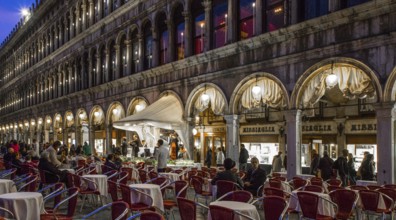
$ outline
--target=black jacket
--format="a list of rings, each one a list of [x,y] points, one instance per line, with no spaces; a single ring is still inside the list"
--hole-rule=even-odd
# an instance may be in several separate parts
[[[248,157],[249,159],[249,154],[247,150],[245,149],[247,148],[242,148],[240,152],[239,159],[239,163],[247,163]]]
[[[261,185],[263,185],[266,180],[267,175],[265,170],[264,170],[259,167],[255,171],[254,169],[250,169],[248,170],[246,180],[251,184],[249,187],[245,187],[245,189],[251,192],[252,192],[255,196],[256,192]]]
[[[56,175],[59,176],[60,180],[60,182],[62,182],[66,183],[67,181],[67,175],[68,171],[64,170],[64,171],[59,170],[56,166],[51,163],[46,159],[42,158],[40,158],[38,168],[40,170],[44,170],[45,172],[46,183],[53,183],[57,182],[58,178],[57,179]]]
[[[212,180],[211,183],[213,185],[215,185],[218,180],[224,180],[231,181],[236,183],[241,187],[243,187],[243,183],[242,181],[237,174],[233,172],[230,170],[225,170],[225,171],[218,173],[217,174]]]

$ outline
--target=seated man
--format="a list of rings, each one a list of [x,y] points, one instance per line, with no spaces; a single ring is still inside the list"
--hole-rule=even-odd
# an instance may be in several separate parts
[[[234,182],[238,184],[241,188],[243,187],[243,183],[239,176],[235,173],[230,170],[234,167],[235,167],[235,162],[230,158],[226,158],[224,161],[224,163],[225,171],[220,172],[216,174],[216,176],[212,179],[211,183],[212,185],[216,185],[216,182],[219,180],[225,180]]]
[[[54,183],[58,181],[58,178],[55,176],[59,176],[59,181],[67,184],[67,175],[68,171],[66,170],[60,171],[55,165],[50,162],[49,161],[49,154],[47,151],[43,151],[40,158],[38,167],[40,171],[41,170],[45,171],[45,178],[47,183]]]
[[[106,159],[106,162],[103,164],[105,165],[107,169],[110,169],[118,171],[120,168],[121,167],[114,162],[115,159],[113,154],[109,154]],[[109,170],[106,170],[107,173]]]
[[[266,175],[267,177],[265,170],[261,169],[259,165],[259,160],[255,157],[254,156],[251,160],[252,168],[248,170],[247,175],[246,181],[244,184],[244,189],[250,192],[254,195],[258,194],[257,193],[258,188],[262,185],[263,185],[266,180]]]

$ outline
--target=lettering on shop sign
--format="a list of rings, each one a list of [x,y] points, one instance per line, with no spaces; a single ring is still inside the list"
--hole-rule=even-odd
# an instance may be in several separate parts
[[[346,121],[345,126],[345,133],[356,134],[375,134],[377,131],[377,127],[376,120],[374,119],[366,119],[364,120],[354,120]]]
[[[303,132],[312,131],[318,132],[325,131],[332,131],[332,126],[330,125],[304,125],[302,126],[302,130]]]
[[[275,134],[277,131],[277,126],[273,125],[270,125],[266,126],[246,126],[240,127],[240,133],[241,135],[254,134]]]
[[[351,124],[351,132],[356,131],[375,131],[376,129],[376,124]]]

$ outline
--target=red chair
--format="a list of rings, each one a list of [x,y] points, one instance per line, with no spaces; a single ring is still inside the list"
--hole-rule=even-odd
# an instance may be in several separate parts
[[[137,189],[132,188],[127,185],[121,184],[119,184],[120,190],[121,188],[122,201],[127,202],[132,212],[138,211],[149,210],[155,210],[153,207],[153,200],[151,196]],[[136,198],[144,198],[145,202],[139,201],[134,202],[130,199],[133,197]]]
[[[303,179],[294,177],[292,180],[292,184],[294,189],[296,190],[301,188],[307,185],[308,183],[308,181]]]
[[[338,190],[330,191],[329,195],[332,201],[337,204],[338,208],[338,212],[336,214],[336,218],[339,219],[348,219],[352,216],[358,201],[358,196],[356,192],[352,190],[342,189],[336,189]]]
[[[287,180],[286,177],[279,176],[271,178],[272,179],[273,179],[285,182]]]
[[[359,190],[359,195],[361,200],[362,206],[362,212],[367,214],[365,215],[378,215],[383,217],[382,220],[386,214],[392,214],[392,211],[394,206],[394,202],[391,198],[384,194],[382,194],[380,192],[372,190]],[[379,200],[381,195],[383,197],[386,207],[385,209],[379,209],[378,206]]]
[[[30,175],[26,180],[24,185],[18,187],[18,192],[24,191],[27,192],[35,192],[37,191],[37,187],[38,177],[37,175]]]
[[[396,189],[396,184],[387,184],[383,185],[383,188],[389,188]]]
[[[352,190],[369,190],[366,186],[358,185],[352,185],[348,187]]]
[[[103,204],[102,202],[102,198],[100,195],[100,193],[97,184],[93,181],[89,179],[85,178],[75,174],[70,174],[69,172],[68,177],[68,182],[70,183],[72,182],[73,187],[78,187],[79,189],[79,193],[83,196],[82,200],[82,204],[80,209],[80,213],[82,211],[87,195],[91,195],[91,197],[98,196],[101,204]]]
[[[367,188],[370,190],[376,190],[382,188],[382,186],[374,185],[367,185]]]
[[[341,186],[334,186],[328,185],[327,188],[328,192],[329,192],[339,189],[345,189]]]
[[[288,204],[284,198],[283,197],[273,196],[265,196],[263,200],[263,205],[264,215],[266,220],[276,220],[283,219],[283,217],[286,213],[288,208]]]
[[[57,219],[68,220],[72,220],[77,206],[78,195],[79,191],[77,187],[72,187],[59,192],[58,193],[53,195],[55,198],[55,196],[63,194],[65,192],[67,192],[68,196],[57,204],[52,211],[52,213],[49,213],[41,214],[40,217],[41,220],[53,220]],[[63,214],[58,213],[58,211],[59,207],[65,203],[68,202],[68,205],[67,212]]]
[[[283,189],[282,188],[282,183],[281,181],[277,179],[272,178],[268,180],[269,182],[269,186],[273,188]]]
[[[136,164],[136,168],[139,169],[143,169],[145,166],[145,162],[139,162]]]
[[[135,172],[133,168],[129,167],[123,167],[119,170],[124,171],[128,173],[127,182],[135,183],[137,181],[134,177],[133,179],[133,172]]]
[[[324,193],[324,190],[322,186],[312,185],[307,185],[303,187],[302,190],[305,191],[313,192]]]
[[[39,173],[41,185],[43,187],[47,185],[48,185],[59,182],[60,181],[60,177],[59,176],[48,172],[44,170],[40,170],[39,168]],[[49,181],[50,179],[54,181]],[[47,177],[49,177],[48,179],[47,181]]]
[[[301,207],[301,211],[302,217],[312,219],[319,219],[323,220],[330,219],[328,220],[334,219],[330,216],[327,216],[319,214],[318,211],[318,204],[320,199],[324,200],[328,202],[335,207],[336,211],[337,214],[337,209],[338,209],[337,205],[333,202],[331,201],[318,196],[318,195],[313,193],[300,191],[301,192],[297,192],[297,195],[300,207]]]
[[[121,201],[117,201],[105,205],[84,216],[83,215],[82,219],[87,219],[95,215],[108,208],[109,207],[111,207],[111,212],[112,220],[126,220],[129,212],[129,205],[125,202]],[[99,216],[98,216],[99,218],[101,217]]]
[[[177,197],[177,201],[179,209],[181,220],[196,220],[196,204],[194,201],[179,197]]]
[[[80,166],[85,167],[87,165],[86,160],[82,159],[79,159],[77,162],[77,166]]]
[[[244,179],[246,176],[247,175],[245,171],[239,171],[238,174],[241,180],[245,180]]]
[[[138,172],[139,178],[141,183],[143,183],[147,182],[147,178],[148,180],[147,175],[148,175],[146,171],[141,169],[139,169]]]
[[[323,179],[319,177],[312,177],[310,180],[311,185],[321,186],[322,188],[323,184]]]
[[[197,197],[200,196],[205,197],[206,203],[207,205],[207,199],[212,196],[211,192],[207,191],[205,191],[202,189],[204,182],[203,178],[198,176],[192,176],[191,179],[191,183],[195,192],[195,201],[197,201]]]
[[[181,181],[176,181],[170,184],[173,185],[174,185],[174,197],[175,199],[179,197],[181,198],[185,198],[187,193],[188,183],[185,181],[179,180]],[[164,208],[167,212],[168,210],[172,213],[173,219],[175,219],[173,211],[173,208],[178,206],[177,201],[175,200],[163,200]],[[166,214],[168,213],[166,212],[165,212]]]
[[[246,203],[250,203],[253,199],[253,195],[249,191],[241,190],[235,190],[237,191],[232,191],[225,194],[221,197],[216,200],[217,201],[236,201]]]
[[[212,220],[221,220],[230,219],[234,219],[235,214],[240,215],[248,219],[253,220],[255,219],[253,218],[235,210],[227,208],[220,206],[214,205],[210,205],[209,208],[210,213],[211,217]]]
[[[154,178],[148,181],[147,183],[151,183],[154,184],[159,185],[159,186],[161,190],[161,192],[163,196],[165,195],[165,191],[166,187],[169,182],[169,179],[165,177],[161,176]]]
[[[375,191],[377,191],[388,196],[389,197],[395,202],[396,200],[396,190],[391,188],[380,188]],[[389,207],[391,206],[390,200],[385,199],[384,202],[387,203],[386,206]],[[396,209],[396,207],[394,207],[393,210],[394,212]]]
[[[119,199],[118,194],[118,190],[117,183],[113,181],[109,180],[107,181],[108,183],[108,193],[109,193],[111,197],[113,202],[120,201],[123,199]]]
[[[14,214],[9,210],[5,208],[1,207],[0,208],[0,213],[4,213],[0,215],[0,219],[15,219]]]
[[[277,188],[267,187],[265,188],[264,188],[263,192],[265,196],[278,196],[284,198],[285,196],[285,192],[282,190]]]
[[[329,179],[326,181],[328,185],[336,186],[340,186],[342,185],[342,181],[338,179],[332,178],[333,179]]]
[[[154,179],[158,177],[158,173],[153,171],[150,171],[148,174],[148,175],[150,179]]]
[[[129,175],[127,171],[120,171],[122,172],[118,173],[118,177],[117,182],[123,184],[127,184],[128,178]]]
[[[151,211],[146,211],[144,212],[138,213],[128,218],[127,220],[131,220],[139,218],[141,220],[164,220],[164,218],[161,214]]]
[[[281,177],[281,175],[282,174],[278,173],[275,172],[270,175],[273,177]]]
[[[217,191],[216,198],[220,198],[221,197],[227,193],[233,191],[235,191],[237,186],[235,182],[224,180],[218,180],[217,182],[216,180]],[[229,200],[229,198],[225,198],[225,200]]]

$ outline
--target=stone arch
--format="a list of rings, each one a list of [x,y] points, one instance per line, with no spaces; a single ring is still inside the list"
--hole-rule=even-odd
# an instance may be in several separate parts
[[[230,101],[229,113],[232,114],[238,114],[238,107],[243,91],[245,90],[259,79],[266,78],[271,80],[275,82],[281,89],[283,93],[286,103],[286,108],[289,108],[289,96],[286,88],[283,84],[277,77],[272,74],[264,72],[256,72],[246,77],[238,83],[233,92],[231,96]]]
[[[117,37],[115,39],[115,43],[116,45],[120,45],[121,44],[121,40],[124,35],[126,39],[127,34],[125,30],[121,30],[117,35]]]
[[[321,61],[308,68],[299,78],[295,85],[291,96],[289,105],[291,109],[297,109],[300,107],[302,95],[304,94],[307,84],[316,76],[321,73],[320,69],[321,70],[331,69],[332,62],[335,66],[340,65],[350,65],[355,67],[363,71],[371,80],[373,84],[377,97],[377,101],[380,102],[383,97],[382,92],[381,85],[379,81],[378,76],[374,71],[362,62],[352,58],[344,57],[332,57],[334,58],[329,58]]]
[[[133,108],[134,110],[137,104],[141,104],[145,103],[147,107],[149,104],[149,103],[147,99],[145,97],[141,96],[137,96],[133,98],[128,105],[127,110],[125,114],[127,115],[125,116],[129,116],[132,115],[133,111]]]
[[[383,102],[392,102],[396,101],[396,67],[394,67],[392,71],[389,75],[389,76],[385,85],[384,92]]]
[[[93,106],[89,114],[89,121],[90,125],[94,125],[95,124],[100,125],[104,123],[105,121],[105,117],[103,109],[100,105],[96,105],[94,106]],[[98,112],[99,114],[100,115],[95,115],[95,112]]]
[[[112,122],[120,119],[124,117],[125,117],[125,111],[123,106],[121,102],[117,101],[113,101],[109,106],[107,110],[106,117],[105,122],[106,120],[106,124],[112,124]],[[119,113],[114,113],[114,110],[117,110],[118,112]]]

